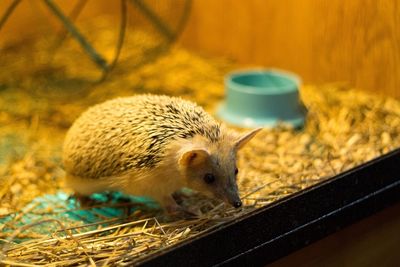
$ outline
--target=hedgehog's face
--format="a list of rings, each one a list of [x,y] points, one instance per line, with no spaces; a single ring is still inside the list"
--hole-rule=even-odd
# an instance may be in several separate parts
[[[247,134],[240,138],[236,139],[231,142],[226,142],[218,144],[203,145],[198,148],[190,148],[182,154],[179,160],[179,164],[181,168],[188,187],[208,195],[221,199],[237,208],[242,205],[239,195],[236,179],[238,171],[236,164],[236,152],[256,134],[261,129],[258,129]]]
[[[186,152],[179,162],[184,165],[184,176],[188,187],[195,190],[203,193],[209,196],[213,196],[223,200],[236,207],[241,207],[241,202],[238,194],[238,190],[236,182],[236,173],[237,173],[235,154],[232,148],[227,150],[231,150],[223,153],[220,150],[217,154],[205,149],[197,149]]]

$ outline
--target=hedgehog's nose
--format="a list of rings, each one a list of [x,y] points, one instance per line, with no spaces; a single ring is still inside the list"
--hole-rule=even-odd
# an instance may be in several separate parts
[[[242,206],[242,202],[239,200],[240,201],[235,201],[233,204],[234,207],[237,208],[241,207]]]

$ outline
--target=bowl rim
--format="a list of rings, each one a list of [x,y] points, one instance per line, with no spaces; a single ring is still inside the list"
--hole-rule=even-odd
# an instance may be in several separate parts
[[[245,68],[238,70],[232,71],[225,75],[224,82],[227,96],[231,90],[241,93],[251,95],[256,95],[260,96],[265,95],[265,96],[272,95],[281,95],[293,93],[299,91],[299,87],[303,84],[300,76],[292,72],[275,68]],[[295,87],[291,86],[285,86],[279,87],[279,90],[260,91],[259,88],[263,88],[238,83],[233,80],[235,78],[253,74],[273,74],[292,81],[295,85]],[[265,88],[274,88],[272,86]]]

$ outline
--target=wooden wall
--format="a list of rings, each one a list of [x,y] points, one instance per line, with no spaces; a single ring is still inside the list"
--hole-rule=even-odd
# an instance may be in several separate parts
[[[348,82],[359,88],[390,95],[400,98],[400,2],[395,0],[229,0],[193,0],[192,13],[184,32],[180,39],[179,44],[206,54],[230,56],[245,65],[277,67],[293,71],[301,75],[306,82],[319,83],[342,81]],[[47,23],[54,21],[54,16],[50,15],[41,1],[22,1],[16,12],[0,33],[0,40],[34,31],[38,22]],[[97,13],[114,11],[118,14],[119,1],[89,1],[84,15],[89,16]],[[1,0],[0,6],[1,15],[11,0]],[[65,7],[77,1],[55,1]],[[147,1],[147,3],[154,3],[160,0]]]
[[[245,0],[194,0],[192,14],[181,40],[182,45],[210,54],[230,56],[246,64],[278,67],[294,71],[301,75],[306,82],[320,83],[340,81],[346,81],[357,87],[375,92],[391,95],[400,98],[400,2],[391,0]]]

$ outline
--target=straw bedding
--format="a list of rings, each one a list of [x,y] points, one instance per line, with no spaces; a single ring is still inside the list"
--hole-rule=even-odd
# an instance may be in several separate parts
[[[126,265],[178,243],[201,234],[237,217],[283,198],[388,152],[400,146],[400,102],[393,99],[370,95],[341,84],[333,84],[321,86],[308,85],[301,88],[302,100],[308,111],[306,126],[299,131],[283,125],[276,128],[263,130],[239,155],[239,170],[238,183],[245,206],[238,211],[218,201],[199,195],[187,198],[183,205],[197,205],[204,213],[198,217],[184,218],[180,215],[166,217],[152,201],[131,196],[111,195],[98,195],[89,206],[83,207],[69,196],[70,192],[63,184],[64,173],[60,159],[63,136],[73,121],[86,107],[109,98],[147,92],[159,94],[177,95],[197,102],[211,112],[223,97],[223,74],[237,66],[224,59],[212,59],[198,56],[181,48],[174,48],[164,55],[153,61],[130,70],[126,68],[119,68],[103,83],[93,83],[94,73],[87,62],[77,63],[83,56],[78,54],[73,59],[74,44],[65,43],[67,49],[58,55],[62,67],[42,63],[47,42],[35,41],[30,49],[20,47],[10,48],[2,59],[10,75],[0,74],[0,214],[0,262],[5,265],[26,266],[42,265],[55,266],[78,265],[104,266],[109,265]]]

